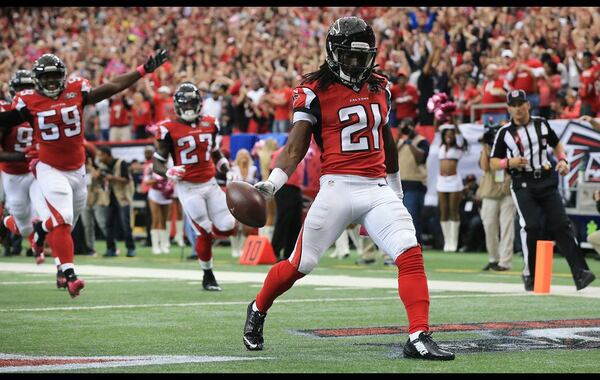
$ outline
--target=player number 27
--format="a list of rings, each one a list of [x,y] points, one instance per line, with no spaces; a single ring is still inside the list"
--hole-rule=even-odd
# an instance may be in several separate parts
[[[367,136],[361,136],[355,142],[353,136],[370,127],[368,124],[367,110],[362,104],[344,108],[339,110],[338,114],[340,122],[350,121],[353,115],[358,116],[358,121],[343,128],[341,132],[341,148],[342,152],[361,151],[370,150],[371,144]],[[380,150],[379,129],[382,119],[379,104],[374,103],[369,105],[373,116],[373,124],[371,128],[373,149]]]
[[[198,154],[192,152],[196,149],[198,145],[196,142],[196,136],[200,145],[204,142],[208,142],[207,143],[204,160],[209,162],[212,145],[212,134],[208,133],[205,133],[197,135],[188,135],[177,140],[177,146],[181,147],[185,147],[187,144],[187,147],[180,152],[181,164],[191,164],[199,162],[199,158]]]
[[[81,119],[77,106],[68,106],[60,109],[62,121],[65,126],[62,131],[66,137],[71,137],[81,134]],[[48,141],[58,140],[60,137],[60,130],[57,124],[46,122],[46,118],[58,115],[56,109],[52,109],[52,110],[37,112],[38,119],[38,123],[41,133],[42,139]]]

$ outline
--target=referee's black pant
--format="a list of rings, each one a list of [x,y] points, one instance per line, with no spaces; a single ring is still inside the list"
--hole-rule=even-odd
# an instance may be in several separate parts
[[[545,220],[560,251],[565,257],[569,265],[574,280],[579,278],[582,270],[589,269],[572,229],[570,220],[565,211],[562,200],[557,188],[558,184],[557,178],[553,176],[550,170],[543,170],[540,178],[536,178],[531,174],[521,174],[513,175],[513,182],[511,192],[517,208],[520,219],[521,231],[521,237],[525,266],[523,274],[535,278],[536,244],[542,234],[542,214],[546,216]]]
[[[274,250],[275,255],[279,258],[289,258],[292,253],[301,228],[302,220],[302,193],[299,187],[288,185],[283,185],[281,189],[275,194],[275,198],[277,207],[275,223],[272,240],[271,242]],[[281,249],[285,250],[283,256],[281,254]]]

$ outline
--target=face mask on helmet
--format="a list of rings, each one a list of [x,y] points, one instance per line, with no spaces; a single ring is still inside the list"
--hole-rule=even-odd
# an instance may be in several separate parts
[[[35,62],[32,70],[33,74],[33,80],[37,91],[46,96],[54,98],[58,96],[65,88],[66,74],[66,70],[64,65],[60,59],[54,55],[50,54],[44,54]]]
[[[357,17],[345,17],[337,20],[331,27],[326,39],[326,62],[329,68],[341,83],[352,88],[357,91],[361,88],[363,83],[368,79],[374,66],[375,58],[377,50],[375,46],[375,38],[374,33],[370,26],[361,19]]]
[[[177,91],[174,95],[174,103],[176,114],[182,119],[186,121],[193,121],[197,119],[199,115],[202,103],[199,95],[197,90],[190,88],[189,91]]]
[[[16,96],[16,93],[24,90],[34,88],[33,78],[30,71],[26,70],[18,70],[11,79],[9,83],[9,90],[12,97]]]

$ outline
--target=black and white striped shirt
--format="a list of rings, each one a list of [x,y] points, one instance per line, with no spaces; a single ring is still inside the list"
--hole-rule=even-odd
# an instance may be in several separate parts
[[[496,134],[490,157],[504,159],[519,156],[530,159],[524,170],[528,172],[550,166],[547,149],[548,145],[553,148],[559,143],[558,137],[545,118],[531,116],[528,125],[518,125],[512,120],[501,128]]]

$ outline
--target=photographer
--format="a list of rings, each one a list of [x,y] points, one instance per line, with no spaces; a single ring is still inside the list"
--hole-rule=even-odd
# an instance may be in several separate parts
[[[597,260],[600,260],[600,230],[596,230],[596,231],[592,233],[587,236],[587,241],[591,244],[593,248],[596,252],[596,256],[593,257]],[[593,199],[596,203],[596,207],[598,212],[600,213],[600,190],[596,190],[593,195]]]
[[[118,223],[120,223],[127,249],[127,257],[132,257],[136,256],[130,221],[131,205],[133,200],[134,186],[127,163],[121,159],[117,159],[113,158],[110,148],[103,146],[98,149],[98,158],[100,162],[100,173],[105,185],[109,188],[110,198],[110,203],[108,207],[106,233],[107,252],[104,257],[112,257],[117,256],[115,240],[116,230]]]
[[[490,165],[490,154],[496,134],[501,125],[485,125],[486,130],[481,139],[482,149],[479,161],[479,166],[484,172],[477,194],[482,201],[480,215],[484,226],[486,249],[488,253],[488,263],[482,270],[506,271],[510,269],[513,255],[514,229],[514,221],[516,209],[510,193],[511,176],[504,170],[491,170]]]

